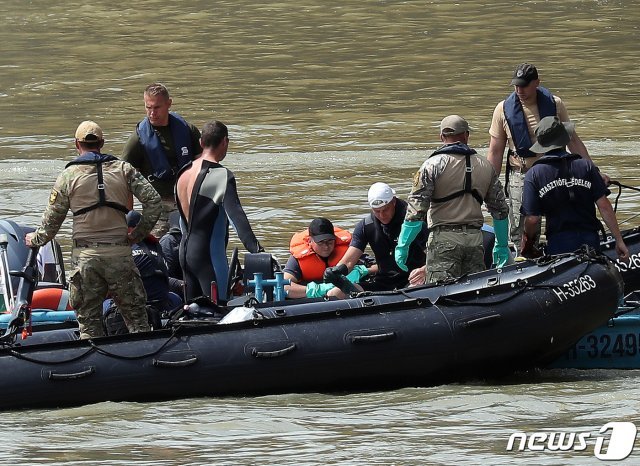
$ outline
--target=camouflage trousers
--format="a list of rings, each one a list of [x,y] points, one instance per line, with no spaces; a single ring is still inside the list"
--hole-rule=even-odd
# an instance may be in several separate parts
[[[150,330],[146,309],[146,293],[139,273],[133,261],[129,248],[129,255],[76,255],[78,249],[74,248],[73,264],[75,268],[70,277],[70,303],[76,312],[80,330],[80,338],[91,338],[105,335],[102,321],[103,307],[103,302],[108,296],[113,298],[120,310],[128,330],[132,333]]]
[[[444,226],[432,228],[427,245],[427,266],[426,283],[433,283],[447,279],[457,278],[468,273],[473,273],[485,270],[483,240],[482,233],[479,228],[466,228],[462,226]]]
[[[168,199],[162,198],[162,210],[160,216],[151,232],[152,235],[159,239],[163,236],[169,231],[170,227],[169,220],[169,216],[172,212],[177,211],[177,207],[176,203],[174,199]]]
[[[524,228],[524,217],[521,213],[525,174],[517,170],[510,170],[507,190],[508,196],[507,200],[509,209],[510,239],[519,251],[520,249],[522,236]],[[540,223],[538,226],[538,240],[540,236]]]

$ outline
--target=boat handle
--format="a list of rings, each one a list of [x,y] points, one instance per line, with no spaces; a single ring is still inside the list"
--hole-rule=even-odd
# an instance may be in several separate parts
[[[352,343],[356,344],[359,343],[373,343],[391,340],[396,337],[396,332],[390,332],[386,333],[369,335],[354,335],[350,337]]]
[[[500,319],[502,315],[496,314],[481,317],[463,322],[459,323],[461,327],[466,328],[478,325],[482,325],[491,323],[491,321]]]
[[[169,361],[154,359],[152,364],[157,367],[184,367],[189,366],[197,362],[198,358],[195,356],[184,360],[176,361]]]
[[[71,373],[59,373],[52,371],[48,371],[48,379],[53,381],[58,380],[68,380],[79,379],[91,375],[95,372],[95,368],[92,366],[84,370],[79,372]]]
[[[257,358],[273,358],[283,356],[295,350],[297,345],[294,343],[289,346],[280,350],[272,351],[260,351],[254,347],[251,351],[251,355]]]

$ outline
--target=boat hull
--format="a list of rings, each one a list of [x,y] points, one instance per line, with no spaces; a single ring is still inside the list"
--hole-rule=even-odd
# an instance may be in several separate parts
[[[615,240],[609,236],[601,245],[605,255],[613,260],[624,281],[625,294],[630,295],[630,301],[625,302],[617,311],[617,315],[598,328],[585,335],[557,360],[552,363],[549,367],[558,368],[599,369],[640,369],[640,308],[635,300],[638,296],[632,294],[640,289],[640,228],[623,231],[623,236],[631,257],[627,262],[620,262],[615,251]]]
[[[640,369],[640,310],[636,309],[630,313],[618,316],[609,320],[605,325],[601,326],[585,335],[569,349],[557,360],[552,363],[549,367],[558,368],[599,369]]]
[[[70,341],[47,342],[47,332],[36,333],[22,345],[19,341],[0,350],[0,372],[11,375],[0,380],[0,409],[67,406],[103,401],[170,399],[195,396],[250,395],[288,392],[366,390],[429,385],[472,378],[504,375],[513,371],[546,365],[564,352],[573,342],[611,317],[623,292],[619,273],[610,262],[575,255],[542,264],[526,263],[477,274],[453,284],[362,296],[344,300],[307,300],[255,305],[252,320],[225,325],[190,321],[180,322],[170,329],[140,334],[114,336],[87,341],[72,340],[71,329],[61,330]]]

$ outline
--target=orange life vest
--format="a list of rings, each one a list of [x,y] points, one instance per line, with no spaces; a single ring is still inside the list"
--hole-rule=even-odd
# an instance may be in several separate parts
[[[327,267],[336,265],[346,252],[351,240],[351,232],[334,226],[334,233],[336,237],[335,249],[327,259],[322,258],[315,253],[311,247],[308,228],[298,233],[294,234],[290,242],[290,252],[298,261],[302,273],[301,282],[306,283],[313,281],[322,282],[323,273]]]
[[[31,305],[32,309],[42,309],[60,311],[69,310],[73,310],[69,302],[69,291],[65,289],[55,287],[53,288],[34,289]]]

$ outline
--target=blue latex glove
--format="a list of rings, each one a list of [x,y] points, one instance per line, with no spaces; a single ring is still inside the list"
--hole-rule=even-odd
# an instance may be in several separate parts
[[[498,268],[504,267],[507,264],[510,257],[510,251],[508,247],[508,234],[509,228],[508,219],[499,220],[495,219],[493,221],[494,226],[495,240],[493,251],[493,263]]]
[[[407,221],[405,220],[402,225],[397,244],[394,253],[395,260],[400,269],[404,271],[408,271],[406,264],[410,245],[417,236],[421,230],[423,222],[421,221]]]
[[[321,283],[319,284],[315,282],[309,282],[306,286],[306,297],[311,298],[322,297],[326,296],[328,291],[334,288],[334,285],[330,283]]]
[[[356,265],[350,273],[346,275],[346,277],[350,282],[355,283],[359,283],[360,280],[369,273],[367,268],[363,265]]]

